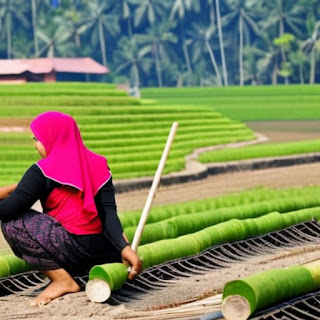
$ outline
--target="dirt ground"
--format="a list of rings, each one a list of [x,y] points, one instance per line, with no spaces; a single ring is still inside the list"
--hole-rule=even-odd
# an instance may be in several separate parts
[[[183,303],[187,301],[221,293],[223,287],[226,282],[255,273],[261,270],[304,263],[311,260],[320,258],[320,244],[316,244],[280,250],[272,254],[258,256],[241,263],[236,263],[229,268],[212,271],[203,275],[193,276],[184,280],[179,280],[169,287],[164,289],[140,296],[138,300],[126,303],[119,306],[111,306],[107,304],[95,304],[89,301],[84,292],[64,296],[43,307],[34,308],[27,306],[32,298],[25,296],[13,295],[5,297],[0,297],[0,309],[1,319],[65,319],[69,320],[74,319],[80,320],[85,319],[139,319],[139,314],[145,310],[154,310],[160,307],[167,307]],[[259,186],[266,186],[276,188],[315,185],[320,184],[320,163],[300,165],[283,168],[277,168],[217,175],[203,180],[159,188],[156,195],[153,206],[217,196]],[[294,122],[286,123],[282,122],[266,123],[247,123],[251,128],[268,136],[271,141],[288,141],[312,139],[318,139],[320,135],[320,122]],[[119,211],[142,209],[146,200],[149,190],[145,189],[116,195],[117,202]],[[154,319],[157,311],[148,311],[146,319]]]

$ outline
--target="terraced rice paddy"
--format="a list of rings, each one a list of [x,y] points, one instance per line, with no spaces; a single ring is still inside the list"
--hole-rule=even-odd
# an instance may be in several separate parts
[[[233,119],[245,122],[250,121],[309,120],[320,120],[320,114],[319,101],[320,97],[320,85],[298,85],[280,86],[260,86],[256,87],[252,86],[242,87],[212,88],[184,88],[144,89],[142,92],[143,97],[150,99],[155,99],[160,103],[166,105],[174,104],[211,106],[215,110]]]
[[[0,117],[1,123],[14,123],[16,127],[23,126],[22,132],[0,132],[0,164],[2,168],[0,175],[0,185],[17,182],[28,166],[39,158],[32,147],[31,134],[26,126],[38,114],[47,110],[55,110],[71,114],[78,123],[85,143],[90,149],[107,157],[115,179],[119,179],[149,176],[153,176],[162,152],[171,124],[175,121],[179,121],[179,129],[175,139],[175,145],[166,164],[165,173],[182,170],[185,165],[185,156],[190,153],[196,148],[206,146],[238,141],[254,139],[254,134],[246,125],[223,116],[209,107],[174,105],[168,106],[158,105],[154,102],[135,99],[109,85],[93,84],[28,84],[20,86],[0,86],[0,93],[1,98],[0,107]],[[1,128],[6,130],[8,125]]]

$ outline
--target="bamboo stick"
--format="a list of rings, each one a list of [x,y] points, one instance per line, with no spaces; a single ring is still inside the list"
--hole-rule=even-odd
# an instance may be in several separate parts
[[[155,194],[160,181],[161,176],[172,144],[176,131],[178,127],[178,123],[174,122],[172,125],[165,147],[161,158],[150,189],[144,208],[142,212],[140,220],[135,233],[131,247],[132,247],[132,250],[136,252],[139,245],[140,241],[146,221],[148,217]]]
[[[141,215],[139,223],[137,227],[131,247],[132,247],[133,251],[137,252],[140,241],[145,224],[149,214],[153,199],[154,199],[156,191],[160,181],[161,176],[176,132],[179,123],[175,122],[172,125],[163,153],[161,158],[150,189],[144,208]],[[106,281],[97,277],[96,278],[89,280],[86,286],[86,293],[91,302],[104,302],[110,297],[112,289],[107,281]],[[130,272],[130,266],[127,271]],[[123,279],[118,280],[123,282]],[[113,280],[117,282],[117,279]]]

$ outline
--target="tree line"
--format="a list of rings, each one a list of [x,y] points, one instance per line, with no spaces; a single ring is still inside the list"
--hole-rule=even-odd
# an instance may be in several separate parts
[[[315,83],[320,81],[320,0],[133,0],[0,0],[0,59],[39,57],[73,57],[90,56],[110,69],[111,74],[101,79],[121,83],[125,82],[138,86],[213,86],[306,83]]]

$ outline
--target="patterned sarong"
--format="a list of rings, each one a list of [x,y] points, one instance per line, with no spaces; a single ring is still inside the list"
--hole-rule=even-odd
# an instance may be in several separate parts
[[[31,209],[18,218],[8,221],[2,221],[1,225],[2,231],[6,240],[15,254],[26,261],[36,269],[42,271],[63,268],[73,275],[87,274],[92,266],[103,263],[120,261],[120,256],[102,235],[92,235],[89,242],[89,246],[83,246],[77,240],[77,236],[72,235],[59,223],[53,218],[45,214],[35,211]]]

